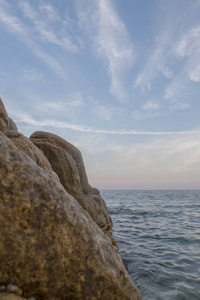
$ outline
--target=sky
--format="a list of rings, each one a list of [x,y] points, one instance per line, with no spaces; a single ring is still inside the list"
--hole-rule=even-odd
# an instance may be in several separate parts
[[[0,94],[9,115],[16,123],[20,132],[29,137],[34,132],[40,130],[57,134],[76,146],[81,150],[90,184],[100,189],[200,189],[200,0],[54,0],[0,0]]]

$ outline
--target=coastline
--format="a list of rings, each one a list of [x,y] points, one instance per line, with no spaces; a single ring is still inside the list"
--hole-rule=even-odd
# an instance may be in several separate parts
[[[12,283],[17,287],[13,289],[12,295],[16,300],[20,297],[42,299],[126,299],[141,300],[142,296],[130,277],[118,252],[119,247],[112,235],[113,224],[105,202],[102,198],[98,189],[91,187],[88,180],[81,153],[78,149],[63,139],[51,133],[43,132],[35,132],[29,139],[19,132],[15,123],[8,116],[2,101],[0,99],[0,107],[1,181],[1,211],[3,216],[0,220],[0,233],[2,246],[1,250],[0,277],[1,286],[8,292],[8,285]],[[18,288],[22,291],[21,295],[17,294]],[[7,297],[2,292],[1,297]]]

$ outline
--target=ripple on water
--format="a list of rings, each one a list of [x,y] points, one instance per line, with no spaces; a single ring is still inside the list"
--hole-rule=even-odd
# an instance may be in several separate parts
[[[102,191],[101,193],[107,204],[114,223],[114,235],[118,242],[120,249],[120,253],[127,264],[130,274],[139,288],[145,300],[200,300],[200,191]]]

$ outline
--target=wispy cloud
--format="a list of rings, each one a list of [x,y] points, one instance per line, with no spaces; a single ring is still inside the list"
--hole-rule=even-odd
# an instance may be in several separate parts
[[[142,168],[143,167],[147,169],[161,170],[160,171],[164,170],[168,173],[172,172],[179,173],[183,172],[191,168],[194,168],[195,164],[199,165],[200,159],[200,138],[200,130],[194,131],[188,131],[180,133],[176,133],[172,136],[168,136],[161,138],[155,140],[144,144],[140,144],[134,145],[123,150],[124,156],[129,158],[133,155],[138,158],[139,164]]]
[[[28,26],[27,23],[23,22],[23,18],[18,19],[17,14],[16,7],[6,1],[0,0],[0,21],[10,33],[14,35],[31,50],[33,54],[39,58],[55,73],[60,77],[69,80],[68,76],[66,71],[58,60],[54,57],[43,47],[42,43],[45,42],[52,43],[65,49],[73,52],[76,51],[76,47],[70,40],[67,36],[58,37],[54,32],[49,30],[49,24],[44,22],[41,17],[30,5],[28,2],[23,0],[18,2],[18,5],[22,11],[24,15],[28,18],[33,22],[33,26]],[[55,14],[54,15],[54,19],[56,18],[56,14],[53,7],[49,6],[49,10],[51,10],[51,15]],[[52,20],[53,16],[48,18]]]
[[[22,79],[25,80],[33,82],[34,81],[43,80],[43,75],[35,69],[24,69],[23,72]]]
[[[177,10],[178,2],[174,3],[170,2],[165,4],[165,12],[163,15],[163,20],[160,24],[160,28],[156,32],[156,37],[151,46],[149,51],[145,53],[147,57],[143,64],[143,68],[138,74],[134,80],[133,85],[134,89],[139,88],[144,95],[149,95],[157,90],[160,91],[159,98],[160,111],[162,115],[162,108],[169,112],[177,110],[184,110],[189,108],[194,88],[192,82],[200,83],[200,64],[199,59],[200,37],[200,27],[193,21],[195,12],[200,10],[199,1],[193,1],[193,2],[182,7],[181,11]],[[187,22],[182,21],[187,17]],[[160,11],[161,15],[162,18],[162,11]],[[166,18],[166,13],[168,17]]]
[[[160,106],[158,102],[149,101],[145,103],[142,107],[143,110],[148,111],[153,111],[158,110]]]
[[[105,120],[108,121],[112,121],[113,119],[123,115],[128,112],[125,106],[121,106],[115,105],[116,106],[108,105],[104,105],[99,101],[95,99],[91,98],[90,100],[91,104],[91,111],[100,118]]]
[[[180,58],[185,59],[185,65],[184,67],[190,79],[195,82],[200,82],[200,63],[199,59],[200,39],[200,26],[195,26],[185,33],[184,33],[176,44],[175,47],[175,51]]]
[[[63,48],[68,51],[73,52],[77,52],[78,50],[77,45],[72,41],[72,37],[68,34],[67,35],[67,30],[63,31],[64,30],[54,32],[54,28],[53,28],[52,24],[53,22],[53,26],[56,21],[61,25],[59,26],[63,26],[63,20],[61,20],[54,8],[50,5],[40,4],[39,8],[41,8],[36,12],[27,1],[23,0],[21,0],[20,2],[19,0],[19,5],[25,17],[32,21],[34,27],[33,28],[35,32],[39,35],[41,41],[42,41],[54,44]],[[48,18],[44,18],[44,16],[46,17]]]
[[[168,56],[168,48],[171,43],[170,41],[170,37],[168,33],[164,33],[163,35],[159,36],[155,39],[155,44],[153,49],[152,52],[148,58],[146,63],[144,66],[143,70],[139,73],[134,81],[133,85],[134,89],[140,87],[142,91],[145,91],[146,89],[151,90],[152,86],[153,83],[158,76],[162,75],[167,78],[169,79],[173,77],[173,72],[170,67],[170,66],[167,65],[166,59]]]
[[[97,129],[82,125],[79,125],[71,123],[54,120],[46,120],[48,119],[42,120],[37,120],[33,119],[29,114],[18,119],[15,119],[15,122],[20,124],[21,123],[26,123],[30,125],[41,127],[52,127],[70,129],[83,132],[87,132],[103,134],[122,135],[172,135],[177,134],[182,132],[175,132],[171,131],[171,132],[158,131],[152,132],[154,131],[147,131],[127,130],[115,130]]]
[[[42,103],[40,100],[40,103],[36,103],[34,104],[34,108],[39,109],[37,110],[42,111],[47,112],[47,111],[51,113],[52,111],[55,112],[61,111],[65,111],[69,109],[77,109],[77,108],[82,106],[83,105],[83,101],[79,98],[75,98],[71,101],[61,101],[63,102],[57,101],[47,101],[43,100]]]
[[[141,142],[136,142],[136,140],[130,145],[125,145],[119,139],[117,143],[107,143],[100,141],[99,145],[95,145],[95,149],[91,147],[91,143],[87,143],[87,140],[78,146],[87,154],[87,163],[90,161],[87,168],[88,174],[93,180],[92,184],[97,186],[102,183],[109,188],[135,188],[148,188],[152,189],[167,188],[165,189],[174,188],[184,189],[187,188],[199,188],[200,164],[200,130],[196,130],[170,135],[155,136],[153,139],[147,139]],[[96,158],[96,153],[98,153],[98,161]]]
[[[107,66],[111,79],[110,93],[113,95],[119,100],[123,102],[128,97],[124,85],[124,75],[132,65],[135,57],[134,50],[124,23],[122,21],[117,13],[111,0],[93,1],[90,0],[83,4],[78,0],[78,12],[80,25],[84,27],[87,34],[92,43],[92,47],[96,54],[104,60]]]

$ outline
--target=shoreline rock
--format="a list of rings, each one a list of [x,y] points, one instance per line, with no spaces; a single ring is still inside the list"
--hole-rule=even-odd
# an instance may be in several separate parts
[[[16,130],[9,130],[9,120],[4,104],[0,100],[0,124],[4,124],[0,128],[0,214],[0,282],[2,287],[7,286],[6,293],[4,288],[0,294],[0,299],[11,300],[27,299],[31,300],[54,299],[61,300],[72,299],[142,300],[142,296],[129,275],[123,263],[121,256],[117,254],[118,246],[112,235],[112,222],[105,203],[98,190],[90,186],[80,151],[69,143],[55,135],[47,133],[34,133],[29,140]]]

